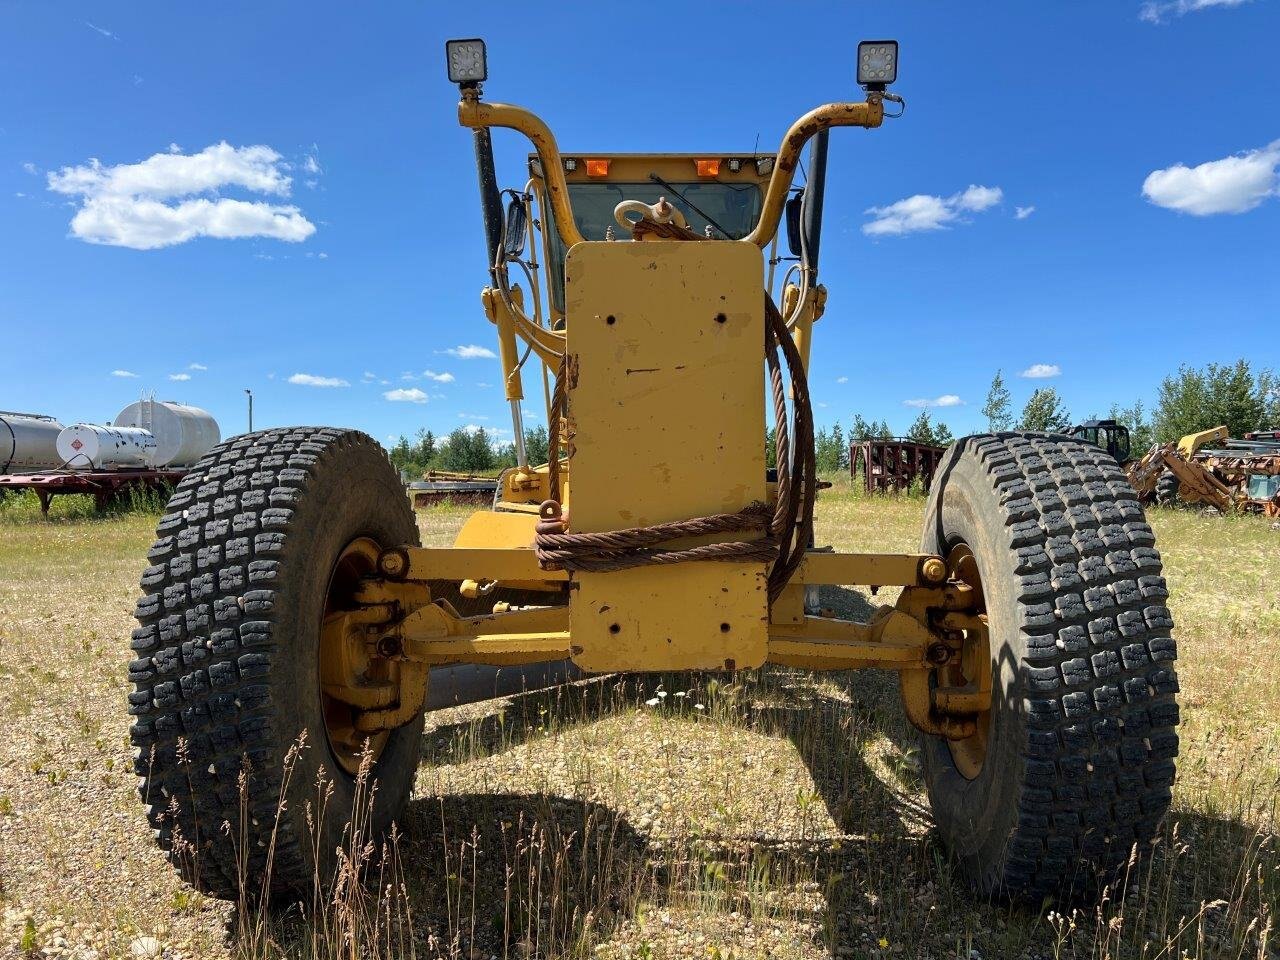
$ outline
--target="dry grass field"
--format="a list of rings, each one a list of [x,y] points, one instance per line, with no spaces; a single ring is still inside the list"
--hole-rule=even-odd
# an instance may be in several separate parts
[[[681,675],[603,678],[429,716],[417,791],[391,861],[361,888],[271,917],[205,899],[180,882],[151,841],[135,790],[124,698],[131,613],[155,517],[142,512],[92,519],[70,503],[47,524],[16,508],[0,514],[0,956],[267,957],[775,957],[1098,958],[1274,957],[1280,892],[1276,838],[1280,764],[1280,532],[1265,520],[1161,510],[1151,516],[1165,561],[1180,652],[1182,747],[1174,809],[1151,866],[1101,903],[1015,907],[972,900],[934,838],[919,779],[915,738],[903,721],[891,677],[869,673],[816,676],[774,669],[731,677]],[[916,550],[923,500],[863,499],[837,487],[820,500],[817,541],[845,549]],[[419,515],[426,542],[447,543],[466,511],[442,506]],[[871,597],[833,589],[828,605],[863,610]]]

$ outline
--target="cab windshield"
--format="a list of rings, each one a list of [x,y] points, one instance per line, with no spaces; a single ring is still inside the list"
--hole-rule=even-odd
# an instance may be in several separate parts
[[[612,225],[616,239],[629,240],[628,232],[619,226],[613,215],[616,206],[626,200],[638,200],[651,205],[664,197],[683,214],[690,228],[702,235],[710,225],[713,238],[738,240],[749,234],[759,218],[763,199],[760,186],[750,183],[703,182],[672,182],[673,190],[655,183],[573,183],[567,188],[577,227],[586,241],[606,240],[606,231]],[[564,312],[564,263],[566,247],[557,229],[550,232],[549,280],[553,305],[558,312]]]

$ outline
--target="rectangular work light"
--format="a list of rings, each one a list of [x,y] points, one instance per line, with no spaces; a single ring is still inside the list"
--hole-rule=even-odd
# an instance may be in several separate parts
[[[882,89],[896,80],[898,53],[898,42],[890,40],[863,41],[858,44],[857,53],[857,81],[859,85],[874,89]]]
[[[483,40],[476,38],[446,41],[446,52],[448,75],[451,82],[466,85],[479,83],[487,78],[487,68],[485,44]]]

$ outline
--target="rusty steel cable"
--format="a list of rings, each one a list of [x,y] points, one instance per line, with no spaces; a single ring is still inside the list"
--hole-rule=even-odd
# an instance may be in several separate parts
[[[607,572],[647,565],[671,564],[696,560],[773,562],[777,555],[777,544],[770,535],[771,512],[765,504],[756,502],[738,512],[599,533],[567,534],[558,502],[548,500],[542,506],[535,542],[539,564],[545,568]],[[711,543],[679,549],[658,549],[659,544],[690,537],[752,531],[761,532],[756,540]]]
[[[775,303],[765,292],[765,353],[775,414],[775,454],[778,478],[774,510],[756,502],[736,512],[605,532],[569,533],[560,505],[560,431],[568,412],[566,408],[572,361],[567,353],[561,359],[553,397],[549,450],[549,499],[542,504],[535,536],[535,551],[542,568],[607,572],[643,566],[706,560],[770,563],[768,598],[773,603],[802,561],[811,536],[816,479],[812,409],[803,362]],[[752,540],[719,542],[677,549],[661,549],[662,544],[689,537],[755,531],[761,535]],[[792,403],[788,412],[783,366],[790,382]]]
[[[567,393],[569,374],[569,352],[566,345],[565,353],[561,354],[556,376],[555,385],[551,400],[548,430],[548,484],[549,500],[559,503],[561,499],[560,490],[560,445],[562,422],[567,412]]]
[[[770,296],[765,293],[766,336],[765,349],[775,410],[775,455],[778,479],[773,531],[779,545],[779,555],[770,572],[769,583],[770,603],[775,600],[802,562],[812,536],[813,510],[817,489],[812,407],[803,360],[788,330],[784,319]],[[790,417],[787,408],[781,368],[776,356],[779,350],[782,354],[789,375],[792,397]]]

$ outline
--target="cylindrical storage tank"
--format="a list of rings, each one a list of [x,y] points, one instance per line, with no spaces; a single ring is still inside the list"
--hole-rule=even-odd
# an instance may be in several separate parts
[[[63,425],[52,417],[42,415],[10,412],[0,412],[0,473],[21,472],[34,472],[57,469],[62,463],[62,458],[58,455],[56,442]]]
[[[221,440],[217,421],[207,412],[199,408],[170,401],[140,400],[125,407],[114,420],[115,427],[135,427],[149,430],[155,439],[155,464],[157,468],[190,466]]]
[[[57,452],[68,468],[76,470],[102,470],[152,468],[155,460],[156,440],[149,431],[139,428],[103,426],[82,423],[68,426],[57,437]]]

